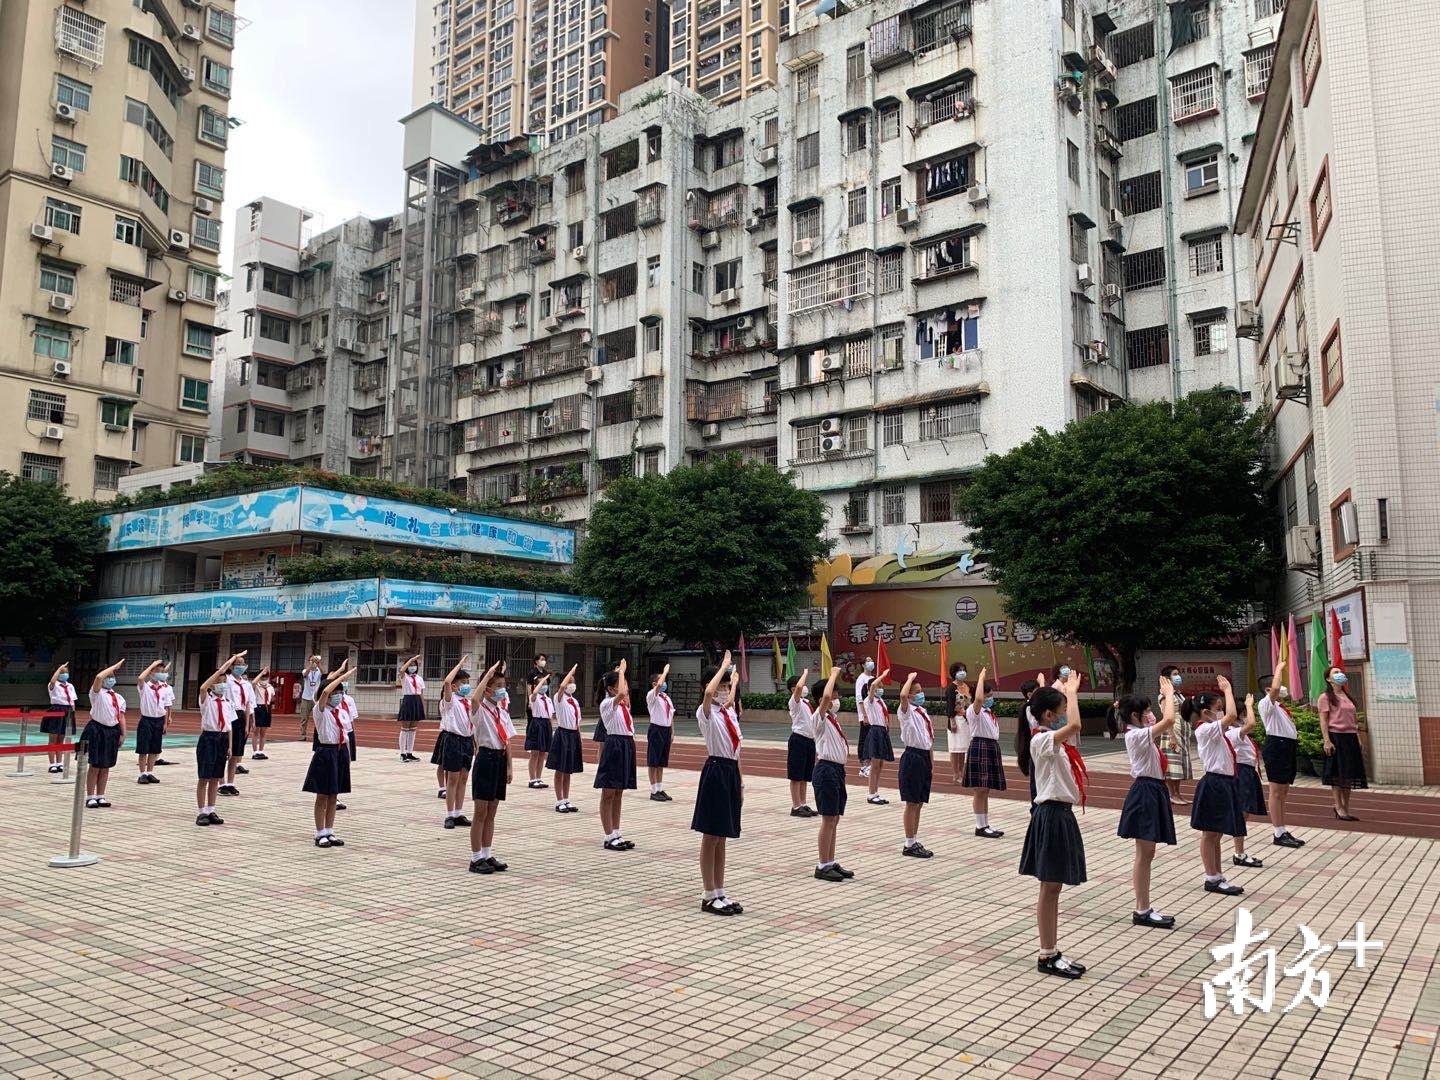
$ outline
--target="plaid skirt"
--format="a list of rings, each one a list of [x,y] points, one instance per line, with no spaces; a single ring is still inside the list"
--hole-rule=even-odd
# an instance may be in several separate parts
[[[1173,727],[1159,739],[1159,751],[1165,754],[1167,760],[1166,779],[1171,780],[1188,780],[1194,778],[1192,760],[1190,751],[1191,739],[1191,729],[1189,724],[1178,718]]]
[[[1002,757],[998,741],[987,737],[973,736],[967,751],[962,787],[972,789],[1006,790],[1006,781]]]

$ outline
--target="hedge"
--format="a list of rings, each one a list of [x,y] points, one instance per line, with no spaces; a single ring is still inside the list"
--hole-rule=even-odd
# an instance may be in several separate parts
[[[509,565],[486,560],[469,560],[452,556],[396,554],[372,551],[343,556],[303,556],[281,562],[279,569],[288,585],[371,577],[379,577],[518,590],[574,594],[576,590],[570,574]]]

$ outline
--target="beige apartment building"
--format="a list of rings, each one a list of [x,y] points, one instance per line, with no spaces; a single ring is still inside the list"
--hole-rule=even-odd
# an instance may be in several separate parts
[[[527,133],[553,138],[569,137],[604,122],[617,114],[619,94],[664,72],[666,43],[663,0],[417,0],[414,64],[414,105],[439,103],[480,128],[491,141],[504,141]]]
[[[63,483],[75,497],[110,497],[127,471],[201,461],[206,457],[211,363],[217,340],[218,259],[235,19],[233,4],[172,0],[90,0],[68,3],[7,0],[0,7],[0,382],[0,469]]]
[[[1237,214],[1236,232],[1249,240],[1256,302],[1244,304],[1237,318],[1258,328],[1257,391],[1273,417],[1273,461],[1287,538],[1286,606],[1300,618],[1334,610],[1341,627],[1350,690],[1367,722],[1372,776],[1396,784],[1440,783],[1440,441],[1436,438],[1440,363],[1440,208],[1434,195],[1440,184],[1440,119],[1428,104],[1432,59],[1440,47],[1440,28],[1400,0],[1290,0],[1279,31],[1273,69]]]
[[[824,12],[836,18],[848,8],[836,0],[672,0],[669,19],[669,75],[707,99],[722,105],[776,85],[778,41],[802,28],[801,19],[812,12]]]

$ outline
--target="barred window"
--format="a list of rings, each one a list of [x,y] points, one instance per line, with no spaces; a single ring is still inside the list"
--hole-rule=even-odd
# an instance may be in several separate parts
[[[794,240],[818,240],[820,232],[821,207],[817,205],[806,209],[793,212],[792,231]]]
[[[872,339],[865,337],[844,342],[843,353],[845,363],[844,374],[846,378],[862,377],[870,375],[872,364]]]
[[[846,422],[845,446],[846,452],[861,452],[869,449],[869,434],[870,418],[866,415],[847,417]]]
[[[819,136],[818,132],[800,137],[796,141],[796,171],[805,171],[819,167]]]
[[[1157,131],[1157,100],[1154,95],[1137,101],[1121,105],[1114,110],[1114,132],[1122,142],[1132,140]]]
[[[857,188],[847,193],[847,225],[852,228],[865,224],[867,219],[868,190],[864,188]]]
[[[21,457],[21,475],[23,479],[56,484],[61,483],[63,472],[63,459],[59,457],[22,452]]]
[[[897,370],[903,366],[903,356],[904,328],[903,324],[883,327],[879,331],[879,363],[882,370]]]
[[[1214,110],[1216,106],[1215,85],[1215,68],[1211,65],[1170,78],[1172,119],[1177,122]]]
[[[818,96],[819,70],[819,65],[815,64],[798,69],[795,73],[794,81],[795,89],[795,98],[797,102],[803,102]]]
[[[1192,316],[1191,320],[1194,340],[1195,356],[1211,355],[1226,352],[1228,348],[1227,319],[1224,313],[1209,313],[1201,315]]]
[[[847,155],[867,148],[868,143],[869,119],[868,114],[861,114],[847,119],[843,123],[844,151]]]
[[[27,404],[27,420],[50,424],[64,424],[66,398],[65,394],[30,389]]]
[[[1255,19],[1262,19],[1283,13],[1285,8],[1286,0],[1255,0]]]
[[[1107,44],[1112,59],[1118,69],[1155,57],[1155,31],[1153,20],[1113,34],[1109,38]]]
[[[62,4],[57,10],[55,34],[57,49],[97,65],[104,63],[106,28],[105,22],[75,8]]]
[[[903,251],[897,249],[881,253],[879,257],[879,293],[883,295],[897,292],[902,288],[903,270]]]
[[[885,447],[902,444],[904,436],[904,411],[896,411],[883,414],[882,421],[881,446]]]
[[[920,484],[921,523],[937,523],[961,521],[960,502],[966,482],[959,478]]]
[[[1265,94],[1272,71],[1276,46],[1273,42],[1245,53],[1245,80],[1247,97],[1258,98]]]
[[[821,263],[802,267],[791,272],[789,295],[791,315],[801,314],[828,304],[857,299],[872,293],[876,254],[868,250],[847,254]]]
[[[816,423],[795,426],[794,430],[795,446],[795,460],[802,462],[816,461],[820,459],[820,448],[821,444],[820,425]]]
[[[880,186],[880,217],[884,218],[893,214],[900,208],[902,201],[902,190],[900,177],[882,180]]]
[[[920,440],[947,438],[962,434],[978,432],[980,428],[980,401],[976,398],[928,407],[921,412],[919,435]]]
[[[51,227],[76,234],[79,234],[82,217],[81,206],[53,198],[47,197],[45,205],[45,224]]]
[[[1147,212],[1160,208],[1162,201],[1162,174],[1158,171],[1123,179],[1119,182],[1119,199],[1121,212],[1128,216]]]
[[[1163,247],[1127,254],[1124,259],[1125,271],[1125,286],[1128,291],[1156,286],[1163,283],[1166,277]]]
[[[424,644],[424,660],[423,677],[435,681],[442,680],[460,660],[462,640],[460,636],[427,637]]]
[[[1224,238],[1222,234],[1189,241],[1189,263],[1191,276],[1199,276],[1224,271]]]
[[[394,650],[358,650],[356,680],[359,685],[373,685],[393,682],[401,658],[399,652]]]
[[[99,457],[95,457],[94,462],[94,487],[98,490],[113,491],[118,489],[118,480],[130,471],[130,461]]]
[[[1168,326],[1161,325],[1127,331],[1125,337],[1128,366],[1132,371],[1165,364],[1169,362]]]
[[[885,485],[881,490],[882,510],[882,523],[886,525],[901,525],[905,523],[906,509],[906,489],[903,484]]]

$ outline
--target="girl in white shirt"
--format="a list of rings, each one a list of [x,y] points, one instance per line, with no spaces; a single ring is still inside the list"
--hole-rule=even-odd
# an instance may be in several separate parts
[[[195,825],[201,827],[225,824],[224,820],[215,812],[219,785],[224,778],[230,750],[230,733],[231,715],[226,694],[225,678],[233,665],[239,658],[238,654],[227,659],[200,687],[198,698],[200,713],[200,732],[195,753],[197,778],[196,793],[197,815]]]
[[[527,752],[528,789],[544,789],[548,787],[543,778],[546,757],[549,751],[553,736],[553,724],[554,702],[546,691],[550,676],[543,672],[527,685],[527,725],[523,748]]]
[[[575,665],[564,675],[552,700],[556,718],[556,724],[545,766],[553,771],[557,813],[579,813],[570,800],[571,779],[575,773],[583,773],[583,759],[579,732],[582,722],[581,708],[576,694],[575,675],[579,665]]]
[[[1176,717],[1176,700],[1173,686],[1166,676],[1160,679],[1160,700],[1164,703],[1158,724],[1146,698],[1139,695],[1123,696],[1117,703],[1118,718],[1124,729],[1123,735],[1132,781],[1122,809],[1117,836],[1136,841],[1131,877],[1136,900],[1131,923],[1140,926],[1172,930],[1175,919],[1157,912],[1150,903],[1151,871],[1157,843],[1176,845],[1176,838],[1171,801],[1164,781],[1166,761],[1156,742],[1173,728]]]
[[[1226,735],[1235,750],[1236,760],[1236,786],[1243,814],[1263,816],[1268,812],[1258,772],[1259,751],[1251,736],[1256,720],[1253,695],[1247,695],[1245,714],[1241,724],[1226,730]],[[1232,837],[1234,852],[1232,859],[1233,865],[1251,868],[1262,868],[1262,860],[1246,852],[1244,834]]]
[[[508,744],[515,731],[508,709],[508,691],[502,662],[497,662],[486,671],[472,697],[478,698],[478,704],[471,715],[475,726],[475,754],[471,777],[474,819],[470,832],[471,852],[469,872],[485,875],[506,870],[509,865],[495,857],[492,846],[499,801],[505,801],[506,788],[512,777]]]
[[[125,699],[114,688],[116,684],[115,672],[123,666],[123,660],[100,671],[93,680],[90,692],[91,718],[80,738],[86,743],[89,768],[86,778],[87,808],[108,808],[112,804],[104,798],[110,771],[117,762],[119,747],[125,736]]]
[[[352,671],[343,667],[324,689],[312,711],[319,746],[313,752],[302,791],[314,794],[315,846],[320,848],[343,847],[345,842],[334,834],[334,824],[338,795],[350,792],[350,756],[343,720],[344,712],[342,684]]]
[[[791,731],[787,739],[786,773],[790,788],[792,806],[791,817],[807,818],[817,816],[816,811],[809,807],[805,798],[805,788],[812,778],[816,762],[816,744],[812,733],[814,726],[814,712],[808,699],[810,691],[806,683],[809,669],[789,678],[785,684],[789,693],[787,705],[791,721]]]
[[[843,815],[848,799],[845,782],[849,746],[838,717],[839,703],[836,686],[840,669],[837,665],[818,696],[818,703],[812,715],[810,733],[815,745],[816,760],[811,781],[820,820],[817,842],[819,859],[813,876],[818,880],[841,882],[855,878],[854,872],[842,867],[836,859],[836,841],[839,820]]]
[[[255,721],[254,744],[251,760],[269,760],[265,749],[268,739],[268,732],[273,722],[272,709],[276,691],[270,680],[270,670],[268,666],[262,668],[254,683],[255,697]]]
[[[1291,848],[1301,848],[1306,842],[1291,835],[1286,825],[1286,808],[1289,791],[1295,780],[1298,738],[1294,720],[1284,702],[1288,689],[1281,684],[1283,669],[1278,667],[1268,682],[1261,684],[1262,696],[1258,702],[1259,719],[1264,728],[1265,738],[1262,753],[1269,790],[1269,817],[1273,830],[1273,845]]]
[[[634,726],[630,708],[629,689],[626,673],[628,662],[622,658],[615,670],[607,674],[602,681],[605,696],[600,705],[600,719],[605,735],[594,785],[601,792],[600,816],[605,835],[603,846],[606,850],[627,851],[635,847],[634,843],[622,837],[620,825],[623,791],[636,789],[636,757],[634,741]]]
[[[884,701],[884,685],[889,673],[888,668],[868,684],[863,702],[859,706],[863,711],[867,723],[862,732],[866,749],[862,753],[862,760],[868,761],[868,776],[869,792],[867,803],[874,805],[888,805],[888,800],[878,794],[878,790],[885,762],[894,760],[893,748],[888,732],[889,710]]]
[[[440,732],[432,759],[437,761],[444,778],[444,793],[447,805],[444,828],[449,829],[472,824],[463,812],[466,779],[471,769],[474,752],[474,725],[472,719],[472,688],[469,674],[464,665],[470,660],[467,652],[442,681],[440,700]]]
[[[901,757],[898,772],[900,798],[904,806],[904,842],[902,855],[927,859],[934,855],[918,840],[918,828],[922,808],[930,799],[933,771],[933,725],[924,707],[925,697],[923,688],[915,685],[916,673],[911,672],[900,692],[899,716],[901,736],[905,749]]]
[[[160,755],[167,712],[165,696],[163,661],[155,660],[140,673],[136,684],[140,718],[137,728],[136,746],[139,774],[137,783],[141,785],[160,783],[153,771],[154,764]]]
[[[1224,695],[1223,699],[1208,691],[1183,702],[1182,713],[1188,721],[1193,721],[1196,744],[1205,771],[1196,787],[1191,809],[1191,828],[1202,833],[1200,846],[1205,872],[1204,891],[1233,896],[1244,894],[1243,888],[1228,882],[1221,871],[1221,835],[1244,836],[1246,827],[1236,782],[1236,753],[1224,730],[1237,725],[1238,719],[1232,689],[1228,680],[1221,676],[1218,681]]]
[[[396,719],[399,725],[398,746],[400,760],[407,763],[421,761],[414,753],[419,724],[425,719],[424,697],[425,683],[420,673],[421,654],[416,654],[399,666],[395,686],[401,692]]]
[[[668,692],[668,675],[671,667],[668,663],[659,674],[652,678],[652,686],[646,697],[649,720],[647,727],[647,768],[651,789],[650,800],[658,802],[671,802],[671,797],[663,789],[663,770],[668,767],[673,738],[674,703]]]
[[[987,689],[987,669],[982,668],[977,679],[974,699],[966,713],[971,735],[966,757],[963,786],[972,790],[972,806],[975,816],[975,836],[996,839],[1004,835],[1003,831],[991,828],[988,822],[988,791],[1006,789],[1006,779],[998,740],[999,728],[993,713],[996,698]]]
[[[1021,720],[1026,736],[1020,742],[1020,752],[1035,777],[1037,794],[1022,850],[1019,873],[1037,878],[1040,884],[1036,912],[1040,951],[1036,969],[1044,974],[1073,979],[1085,974],[1085,966],[1065,958],[1058,947],[1058,917],[1060,893],[1063,885],[1077,885],[1087,880],[1083,841],[1072,810],[1075,803],[1084,805],[1087,775],[1084,765],[1071,741],[1080,733],[1081,715],[1078,700],[1080,673],[1072,671],[1064,683],[1064,693],[1049,686],[1036,690],[1029,703],[1036,724],[1034,732]],[[1052,728],[1063,719],[1063,726]]]
[[[701,912],[724,916],[740,915],[744,907],[726,896],[724,882],[727,839],[740,836],[743,784],[739,763],[742,742],[739,716],[735,706],[739,693],[739,677],[731,662],[731,654],[727,651],[720,666],[709,678],[696,714],[708,754],[699,779],[691,829],[701,833],[700,858],[703,889]]]
[[[75,705],[77,693],[71,681],[67,662],[56,667],[47,685],[50,708],[41,722],[41,732],[48,736],[48,743],[61,742],[67,733],[73,735],[75,731]],[[60,773],[64,772],[63,751],[48,751],[49,763],[47,773]]]

